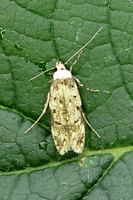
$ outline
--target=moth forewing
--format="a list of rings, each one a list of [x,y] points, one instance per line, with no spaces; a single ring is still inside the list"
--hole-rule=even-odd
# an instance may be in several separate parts
[[[51,84],[49,100],[49,105],[51,113],[51,124],[52,134],[54,139],[55,145],[60,154],[62,155],[70,150],[72,150],[77,153],[81,153],[82,152],[84,148],[85,136],[85,129],[83,120],[82,109],[82,105],[80,97],[77,86],[70,72],[71,71],[69,71],[65,69],[63,64],[59,64],[63,66],[63,68],[61,69],[57,68],[58,72],[55,72],[53,80]]]

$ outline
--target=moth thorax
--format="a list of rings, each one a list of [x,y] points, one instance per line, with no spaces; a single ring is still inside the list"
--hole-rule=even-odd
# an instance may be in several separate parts
[[[68,71],[62,63],[60,63],[56,65],[57,70],[54,74],[53,77],[54,80],[64,78],[68,79],[66,78],[72,78],[72,75],[70,71]]]

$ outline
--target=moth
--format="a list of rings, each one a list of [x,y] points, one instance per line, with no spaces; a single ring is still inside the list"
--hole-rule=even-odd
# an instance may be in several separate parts
[[[48,106],[48,104],[50,109],[51,115],[51,127],[53,139],[56,147],[60,155],[63,155],[69,151],[72,150],[77,153],[82,153],[83,149],[84,149],[85,139],[85,132],[84,119],[86,122],[97,135],[99,137],[100,137],[87,120],[84,115],[82,109],[82,104],[80,96],[77,85],[75,81],[80,85],[78,86],[83,86],[77,78],[73,76],[71,72],[73,67],[76,63],[80,56],[82,52],[82,49],[89,44],[102,28],[103,27],[101,27],[90,40],[69,59],[68,60],[65,64],[61,63],[62,62],[56,63],[55,67],[47,70],[36,76],[31,79],[32,80],[42,74],[52,69],[56,69],[56,71],[53,75],[53,81],[52,79],[50,90],[47,97],[47,101],[46,102],[43,110],[42,113],[33,125],[27,130],[24,132],[26,133],[37,123],[44,114],[45,113]],[[78,53],[79,53],[78,57],[75,61],[70,68],[70,71],[66,69],[65,65]],[[88,88],[85,89],[96,92],[99,90],[92,90]]]

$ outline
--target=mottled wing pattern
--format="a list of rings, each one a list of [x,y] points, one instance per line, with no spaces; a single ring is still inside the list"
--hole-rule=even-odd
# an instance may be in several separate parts
[[[85,131],[82,113],[81,101],[77,86],[73,78],[65,78],[67,79],[62,78],[62,79],[53,80],[51,84],[50,93],[49,105],[51,113],[51,123],[52,133],[56,147],[60,154],[62,155],[70,150],[72,150],[76,152],[76,153],[80,153],[83,151],[85,138]]]

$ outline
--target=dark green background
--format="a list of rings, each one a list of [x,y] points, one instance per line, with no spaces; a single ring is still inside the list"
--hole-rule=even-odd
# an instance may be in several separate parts
[[[133,100],[133,0],[99,0],[60,0],[56,1],[52,0],[11,0],[0,0],[0,172],[0,190],[1,195],[0,200],[42,200],[46,199],[55,200],[65,200],[90,199],[108,200],[133,199],[133,151]],[[38,124],[28,133],[24,135],[25,130],[36,120],[41,113],[45,103],[49,91],[51,76],[47,73],[30,82],[29,79],[41,72],[55,65],[56,59],[64,63],[90,39],[100,27],[104,28],[84,50],[79,60],[73,68],[73,75],[79,79],[85,87],[93,89],[99,89],[101,92],[95,93],[87,91],[83,88],[79,89],[83,105],[83,110],[87,118],[93,127],[100,135],[100,140],[86,124],[86,141],[85,148],[82,154],[76,155],[72,152],[64,156],[60,156],[56,150],[53,141],[50,129],[50,115],[49,108]],[[67,65],[68,70],[76,58],[73,58]]]

